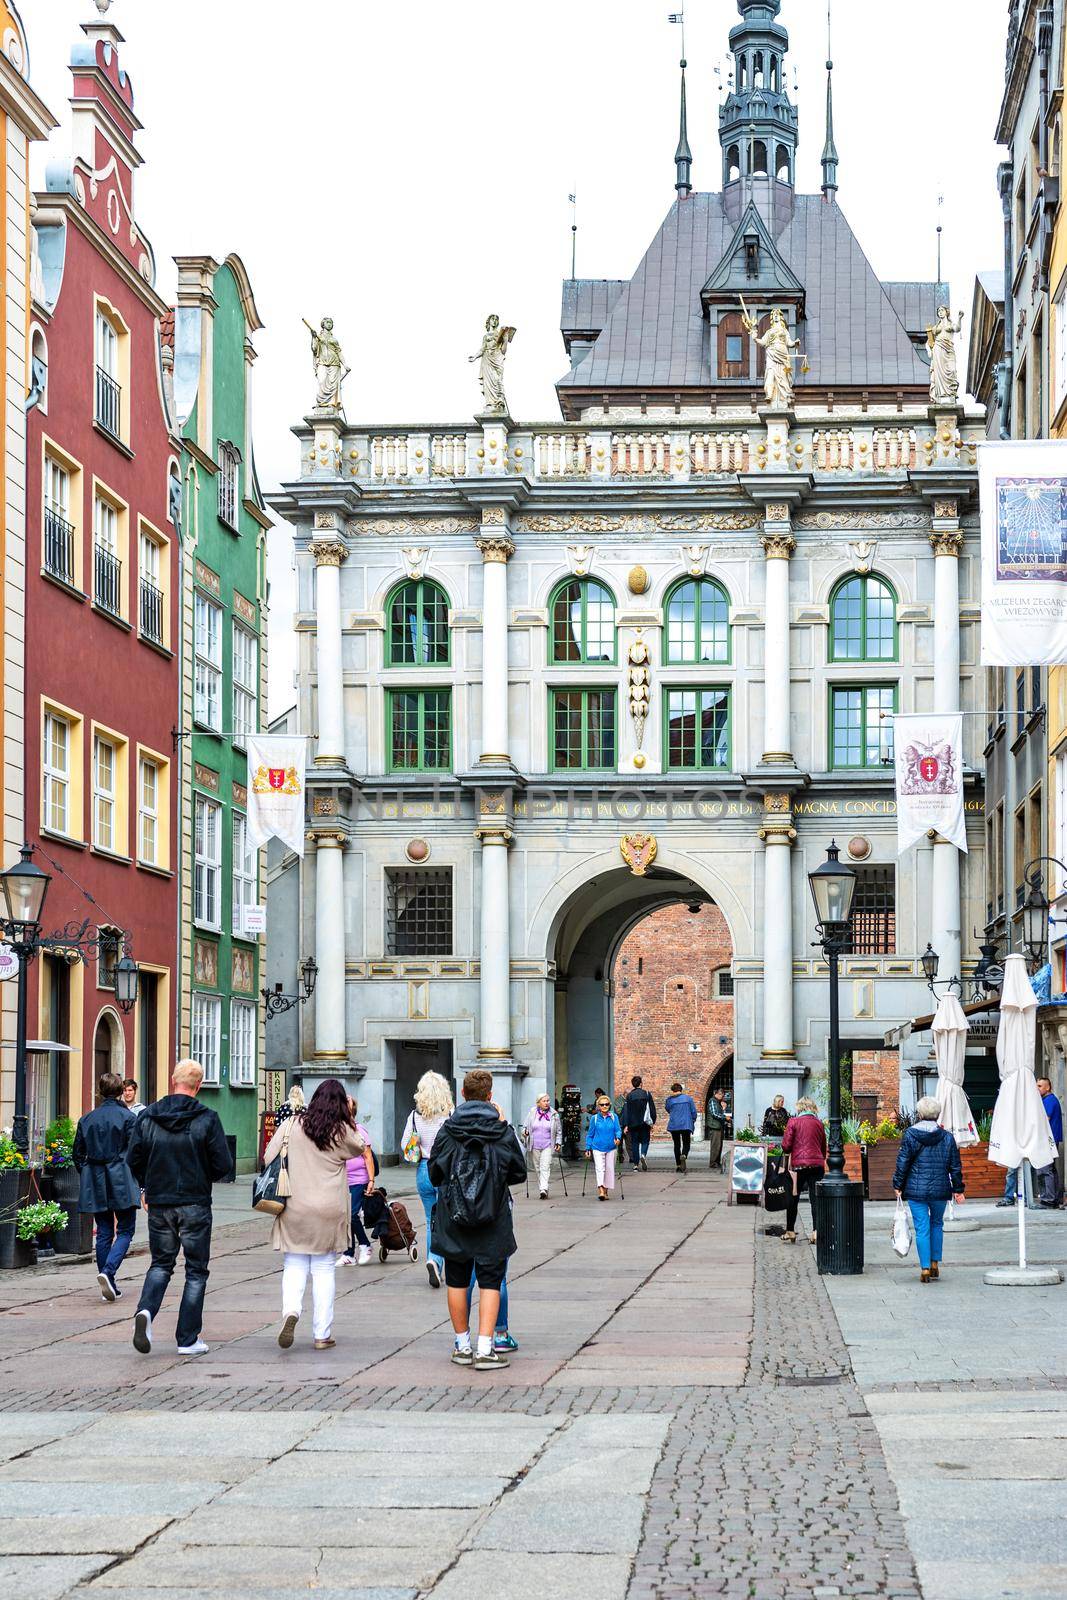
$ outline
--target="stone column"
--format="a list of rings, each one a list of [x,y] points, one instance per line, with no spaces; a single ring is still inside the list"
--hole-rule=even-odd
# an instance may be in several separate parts
[[[761,765],[792,766],[790,715],[790,639],[789,562],[797,544],[791,532],[789,504],[770,503],[765,507],[765,530],[761,538],[765,554],[766,590],[764,632],[765,665],[764,748]]]
[[[345,918],[343,868],[343,853],[346,835],[341,831],[320,831],[311,835],[316,847],[315,956],[318,972],[314,994],[315,1016],[315,1060],[346,1061],[345,946]]]
[[[507,794],[482,792],[479,801],[479,824],[475,834],[481,844],[480,998],[480,1045],[477,1064],[492,1072],[496,1081],[494,1098],[508,1117],[512,1116],[516,1066],[512,1056],[510,1021],[510,928],[509,849],[513,838]]]
[[[768,1071],[781,1062],[783,1075],[796,1070],[793,1025],[793,919],[791,853],[797,835],[792,823],[790,795],[782,792],[764,795],[764,817],[759,836],[764,843],[763,960],[763,1047],[760,1058]]]
[[[951,714],[960,710],[959,558],[964,540],[959,527],[957,501],[948,499],[935,501],[933,511],[933,529],[930,539],[935,559],[934,646],[934,713]],[[938,837],[934,840],[931,894],[931,943],[940,956],[939,979],[960,978],[962,954],[960,855],[956,846]]]
[[[501,765],[510,763],[508,724],[508,615],[507,564],[516,549],[506,527],[506,513],[503,507],[489,506],[482,509],[482,532],[475,540],[483,559],[482,684],[481,753],[478,764]]]
[[[342,631],[340,597],[340,568],[347,556],[347,547],[342,539],[334,534],[314,538],[309,547],[316,563],[316,664],[318,715],[316,764],[332,766],[344,766]]]

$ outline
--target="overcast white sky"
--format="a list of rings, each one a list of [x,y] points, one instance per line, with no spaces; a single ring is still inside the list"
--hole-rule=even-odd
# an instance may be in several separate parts
[[[295,9],[289,0],[115,0],[108,17],[121,29],[143,132],[134,208],[156,251],[163,294],[174,289],[173,254],[238,251],[249,269],[265,330],[256,337],[256,455],[265,489],[296,473],[296,445],[288,430],[309,408],[313,393],[304,317],[333,314],[352,373],[344,389],[349,421],[465,421],[479,400],[473,368],[466,363],[490,309],[519,329],[507,370],[511,410],[528,421],[559,416],[552,384],[566,366],[558,331],[560,281],[570,268],[570,191],[579,194],[579,275],[630,275],[673,199],[680,31],[666,20],[680,0],[321,0]],[[894,279],[935,275],[937,220],[944,223],[944,268],[957,306],[969,312],[975,270],[1000,265],[1002,250],[992,134],[1003,90],[1004,0],[835,0],[833,56],[842,207],[880,277]],[[696,188],[718,188],[717,84],[737,10],[734,0],[690,0],[688,7],[689,111]],[[784,0],[800,114],[799,188],[818,190],[824,118],[825,5],[822,0]],[[69,50],[80,23],[98,15],[90,0],[19,0],[29,35],[34,85],[61,122],[50,149],[68,149]],[[289,541],[282,529],[272,536],[271,709],[292,702]],[[43,182],[44,157],[37,152],[35,183]]]

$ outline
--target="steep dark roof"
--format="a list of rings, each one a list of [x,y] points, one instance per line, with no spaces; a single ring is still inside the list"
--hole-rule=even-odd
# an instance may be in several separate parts
[[[701,292],[725,254],[737,227],[725,217],[721,193],[699,193],[675,202],[632,279],[621,288],[593,345],[557,385],[562,394],[571,389],[683,390],[733,385],[750,391],[750,379],[724,380],[712,374],[708,321],[702,311]],[[800,327],[809,370],[798,378],[798,388],[926,388],[930,374],[909,337],[908,323],[936,303],[936,285],[884,285],[879,281],[840,208],[817,195],[797,196],[792,218],[774,238],[775,248],[806,290],[806,320]],[[596,285],[565,286],[564,327],[567,323],[567,286],[575,290],[575,317],[587,302],[591,327]]]
[[[910,282],[889,281],[883,285],[900,319],[911,336],[925,340],[926,329],[934,323],[938,306],[948,302],[949,290],[947,284],[930,281]]]

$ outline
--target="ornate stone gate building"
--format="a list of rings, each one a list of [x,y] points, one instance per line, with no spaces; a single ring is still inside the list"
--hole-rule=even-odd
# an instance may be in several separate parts
[[[510,416],[501,381],[509,330],[489,324],[481,364],[486,408],[473,423],[354,427],[345,422],[320,348],[320,404],[299,428],[300,474],[273,502],[295,525],[300,728],[312,734],[308,847],[287,967],[313,952],[320,974],[299,1044],[305,1078],[337,1070],[355,1082],[388,1150],[425,1066],[492,1065],[505,1106],[521,1113],[543,1085],[609,1083],[611,964],[626,933],[653,907],[718,905],[733,943],[735,1105],[741,1118],[826,1069],[827,974],[816,951],[806,876],[835,836],[860,873],[854,947],[842,980],[843,1031],[857,1052],[929,1003],[916,957],[932,939],[946,975],[968,967],[983,888],[977,719],[966,718],[971,857],[934,838],[896,864],[892,712],[977,707],[978,559],[975,451],[984,423],[931,383],[926,337],[948,292],[936,284],[879,282],[837,203],[837,155],[828,126],[821,194],[795,192],[796,111],[787,94],[778,0],[739,0],[733,88],[722,110],[722,189],[693,193],[683,109],[674,203],[631,280],[565,282],[561,333],[572,364],[558,386],[562,421],[530,425]],[[274,972],[286,931],[271,918]]]

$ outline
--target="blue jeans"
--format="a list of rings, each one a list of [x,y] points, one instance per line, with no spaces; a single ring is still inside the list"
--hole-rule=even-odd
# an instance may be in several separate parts
[[[921,1268],[928,1269],[934,1261],[940,1263],[943,1255],[943,1222],[948,1200],[919,1201],[909,1200],[908,1204],[913,1218],[917,1251]]]
[[[137,1207],[129,1207],[114,1212],[108,1211],[95,1213],[96,1239],[95,1249],[98,1272],[104,1273],[113,1281],[118,1270],[127,1253],[134,1236],[136,1225]]]
[[[424,1159],[420,1159],[416,1172],[416,1187],[424,1208],[427,1229],[426,1248],[427,1259],[434,1262],[443,1273],[444,1259],[431,1249],[432,1213],[437,1197],[437,1192],[428,1175],[428,1162]]]
[[[202,1328],[203,1308],[208,1278],[212,1224],[212,1210],[209,1204],[193,1203],[177,1206],[149,1207],[148,1224],[151,1265],[145,1279],[137,1309],[148,1311],[155,1320],[174,1270],[179,1249],[183,1251],[185,1264],[185,1283],[178,1314],[176,1337],[178,1346],[184,1348],[198,1341]]]
[[[637,1168],[641,1159],[647,1155],[651,1134],[651,1125],[642,1123],[642,1124],[630,1126],[627,1131],[630,1145],[632,1165]]]
[[[1003,1198],[1013,1203],[1017,1202],[1018,1188],[1018,1169],[1008,1169]],[[1033,1179],[1041,1174],[1032,1170],[1031,1177],[1031,1188],[1036,1200],[1036,1192],[1034,1188]],[[1034,1208],[1033,1202],[1030,1208]]]
[[[349,1185],[351,1230],[355,1240],[344,1253],[351,1258],[355,1256],[355,1245],[369,1246],[370,1242],[360,1218],[360,1213],[367,1185],[363,1184]]]
[[[508,1332],[508,1293],[506,1272],[500,1290],[500,1302],[497,1318],[496,1333]],[[476,1274],[473,1268],[467,1294],[468,1316],[470,1312],[476,1281]]]

